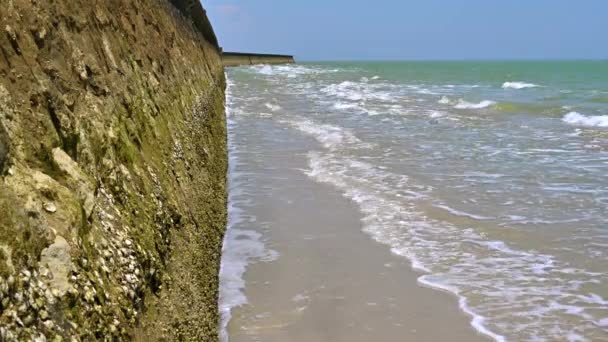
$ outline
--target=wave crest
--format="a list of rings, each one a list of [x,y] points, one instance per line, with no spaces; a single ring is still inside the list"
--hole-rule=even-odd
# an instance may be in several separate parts
[[[282,110],[282,108],[281,106],[277,104],[269,103],[268,102],[264,104],[265,106],[266,107],[272,111],[275,112]]]
[[[503,89],[516,89],[516,90],[528,88],[532,88],[539,87],[539,85],[523,82],[504,82],[502,86]]]
[[[495,105],[496,103],[495,101],[487,100],[482,101],[478,103],[473,103],[467,102],[461,99],[460,99],[456,105],[455,104],[454,108],[459,109],[481,109],[489,107]]]
[[[569,124],[582,126],[593,127],[608,127],[608,115],[594,116],[587,116],[577,112],[570,112],[564,116],[562,120],[563,121]]]

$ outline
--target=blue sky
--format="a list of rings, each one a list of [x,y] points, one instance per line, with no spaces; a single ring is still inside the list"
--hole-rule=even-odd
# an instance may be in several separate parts
[[[299,60],[419,60],[501,59],[608,59],[608,0],[379,0],[373,1],[351,0],[203,0],[202,4],[206,8],[219,40],[225,51],[238,51],[293,54]]]

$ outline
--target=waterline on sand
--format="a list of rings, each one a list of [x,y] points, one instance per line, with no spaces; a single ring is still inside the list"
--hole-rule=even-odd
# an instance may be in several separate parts
[[[229,76],[233,81],[247,73],[237,112],[249,126],[259,117],[260,128],[247,133],[254,137],[260,133],[298,142],[274,142],[269,151],[280,153],[294,148],[293,160],[304,160],[307,164],[302,171],[309,179],[337,190],[360,210],[362,230],[396,256],[409,260],[413,268],[423,273],[417,281],[422,285],[451,293],[457,297],[460,309],[471,317],[470,324],[478,332],[495,340],[551,340],[566,337],[571,340],[600,340],[607,334],[608,301],[605,297],[606,268],[599,260],[608,256],[602,246],[608,245],[608,236],[601,231],[608,189],[603,184],[607,142],[603,133],[603,117],[569,113],[561,118],[567,106],[588,113],[601,113],[594,102],[587,111],[582,104],[558,103],[553,93],[561,93],[562,86],[551,86],[549,80],[525,76],[536,83],[509,84],[503,88],[527,91],[504,91],[495,83],[466,88],[453,80],[426,80],[417,85],[411,80],[397,81],[388,74],[372,79],[380,72],[330,65],[331,72],[321,72],[323,65],[306,66],[294,77],[285,77],[271,67],[260,72],[253,68],[232,69]],[[268,103],[282,107],[271,116],[263,116]],[[251,91],[258,86],[268,92],[258,99]],[[469,103],[465,99],[485,99],[496,99]],[[575,135],[569,125],[580,126]]]

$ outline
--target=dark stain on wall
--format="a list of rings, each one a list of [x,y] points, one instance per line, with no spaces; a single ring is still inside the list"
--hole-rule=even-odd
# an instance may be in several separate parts
[[[198,0],[170,0],[173,5],[188,19],[192,21],[193,25],[201,32],[206,40],[218,49],[219,49],[219,43],[204,9]]]
[[[1,124],[0,127],[0,174],[3,170],[5,164],[8,158],[9,149],[8,138],[4,129]]]

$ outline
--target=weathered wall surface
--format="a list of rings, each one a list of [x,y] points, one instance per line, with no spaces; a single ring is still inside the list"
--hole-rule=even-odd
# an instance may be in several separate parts
[[[52,1],[0,0],[0,341],[24,340],[174,340],[217,341],[218,268],[226,215],[225,173],[227,164],[223,66],[213,31],[199,2],[186,0],[58,0]]]
[[[222,59],[224,66],[254,65],[259,64],[290,64],[295,63],[293,56],[287,55],[259,54],[247,53],[242,53],[226,52],[222,54]]]

